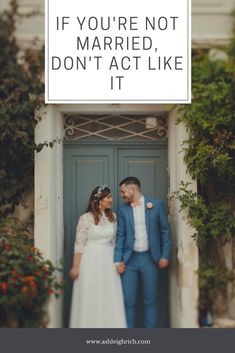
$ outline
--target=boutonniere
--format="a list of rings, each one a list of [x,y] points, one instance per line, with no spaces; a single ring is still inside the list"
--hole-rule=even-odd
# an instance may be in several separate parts
[[[154,206],[152,202],[147,202],[146,205],[147,210],[148,209],[152,209]]]

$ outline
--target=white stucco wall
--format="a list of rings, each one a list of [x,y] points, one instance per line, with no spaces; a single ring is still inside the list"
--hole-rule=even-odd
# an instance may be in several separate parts
[[[231,35],[231,31],[233,23],[233,17],[230,15],[235,8],[235,0],[192,0],[192,41],[193,45],[202,46],[209,46],[217,44],[226,44],[228,40]]]
[[[185,127],[181,124],[176,124],[177,115],[174,110],[170,115],[168,121],[169,138],[168,155],[169,181],[169,200],[170,220],[172,227],[173,238],[172,259],[170,279],[171,283],[170,295],[171,313],[171,323],[172,327],[189,328],[193,328],[198,327],[198,298],[199,294],[198,287],[198,277],[197,273],[198,265],[198,250],[195,242],[191,236],[196,232],[188,225],[187,215],[186,211],[180,212],[180,202],[172,196],[175,191],[179,189],[180,183],[182,181],[191,183],[191,190],[196,191],[196,182],[192,180],[186,171],[186,166],[183,160],[182,145],[183,141],[187,139],[187,133]]]
[[[63,238],[64,234],[63,227],[63,145],[61,141],[63,138],[63,123],[54,106],[49,106],[41,109],[37,114],[38,118],[40,115],[40,123],[37,124],[35,131],[35,139],[36,143],[42,143],[46,141],[50,141],[57,140],[52,148],[48,147],[44,147],[39,153],[35,153],[35,188],[34,192],[35,214],[35,246],[41,250],[46,258],[51,260],[53,264],[58,265],[63,256]],[[59,300],[52,298],[49,308],[49,327],[61,327],[62,321],[62,298]]]
[[[192,39],[193,45],[212,45],[216,43],[225,44],[231,34],[231,31],[233,20],[231,13],[235,8],[235,0],[192,0]],[[18,30],[18,38],[24,42],[33,37],[37,37],[43,40],[44,38],[44,0],[19,0],[20,8],[20,13],[27,13],[33,10],[41,12],[34,18],[26,18],[19,23]],[[0,5],[0,10],[6,8],[9,4],[10,0],[1,0]]]

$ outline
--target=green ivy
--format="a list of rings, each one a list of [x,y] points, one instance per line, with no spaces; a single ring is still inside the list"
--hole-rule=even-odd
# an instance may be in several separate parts
[[[234,281],[234,274],[227,269],[223,249],[223,245],[235,235],[234,201],[235,197],[235,32],[227,51],[228,55],[228,61],[216,60],[211,60],[209,50],[195,50],[192,59],[192,104],[177,107],[181,114],[179,121],[184,123],[188,132],[188,138],[183,144],[184,158],[189,173],[198,185],[198,193],[190,192],[190,185],[182,182],[180,188],[176,194],[181,203],[181,209],[187,209],[190,223],[196,231],[194,235],[198,245],[200,262],[199,269],[200,305],[212,309],[216,298],[220,293],[226,297],[228,281]]]
[[[234,139],[235,129],[235,79],[234,66],[231,62],[211,61],[210,60],[207,52],[203,57],[199,57],[194,58],[192,68],[192,80],[193,102],[191,105],[184,107],[184,112],[182,120],[188,129],[189,134],[189,138],[185,143],[185,161],[192,176],[204,184],[210,184],[214,185],[215,181],[224,187],[225,181],[228,189],[235,176],[235,166],[234,162],[235,150],[235,143]]]
[[[0,210],[0,218],[4,217],[8,214],[13,212],[16,205],[20,203],[23,195],[33,187],[34,153],[37,148],[34,142],[35,114],[35,110],[40,107],[42,100],[41,96],[44,91],[44,85],[42,80],[44,57],[44,51],[33,48],[21,52],[18,46],[15,36],[15,29],[17,21],[19,18],[17,0],[12,0],[10,6],[10,10],[0,14],[0,46],[1,50],[0,61],[0,99],[1,103],[0,108]]]

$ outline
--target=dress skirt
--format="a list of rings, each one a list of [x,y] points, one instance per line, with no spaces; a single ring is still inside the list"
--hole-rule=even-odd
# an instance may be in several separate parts
[[[122,289],[120,275],[117,274],[115,265],[113,261],[113,257],[114,247],[112,243],[108,242],[88,241],[81,259],[79,275],[78,279],[74,281],[73,288],[71,308],[70,319],[70,328],[126,328],[126,322]]]

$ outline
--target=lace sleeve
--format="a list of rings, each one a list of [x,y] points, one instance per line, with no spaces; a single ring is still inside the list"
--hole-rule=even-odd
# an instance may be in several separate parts
[[[76,252],[83,253],[84,251],[84,250],[87,240],[87,236],[88,230],[90,223],[90,216],[89,218],[88,214],[83,214],[79,219],[76,229],[76,238],[74,248],[74,253],[78,253]]]

